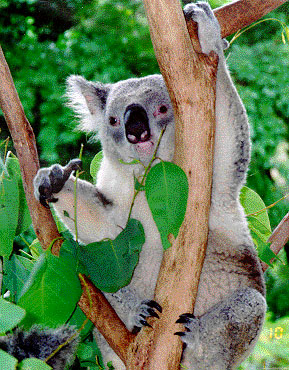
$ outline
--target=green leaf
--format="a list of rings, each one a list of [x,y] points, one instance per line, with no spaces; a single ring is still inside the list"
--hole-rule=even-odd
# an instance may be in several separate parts
[[[269,218],[267,210],[257,213],[258,211],[262,210],[266,207],[263,201],[258,194],[251,189],[247,187],[242,187],[240,195],[240,201],[242,205],[247,216],[249,229],[250,229],[252,238],[257,248],[259,257],[261,260],[270,265],[270,260],[276,256],[270,249],[270,245],[267,241],[272,232]]]
[[[91,280],[98,288],[106,292],[115,292],[129,283],[131,279],[134,270],[138,262],[140,252],[145,240],[143,227],[139,221],[130,219],[125,229],[117,236],[115,240],[106,240],[99,242],[89,244],[80,248],[80,253],[79,257],[84,266],[85,266]]]
[[[79,329],[80,329],[87,318],[86,317],[82,310],[77,306],[71,318],[69,319],[68,324],[72,326],[76,326],[78,330]],[[80,333],[81,338],[86,338],[89,333],[91,332],[94,327],[93,323],[89,320],[88,321]]]
[[[18,235],[25,231],[31,224],[32,222],[29,210],[27,205],[25,192],[23,186],[21,173],[20,169],[19,160],[15,157],[11,157],[12,153],[9,153],[6,159],[6,167],[11,178],[15,180],[18,184],[19,196],[19,206],[18,219],[18,223],[16,231],[16,235]]]
[[[45,363],[45,362],[35,358],[30,358],[23,360],[19,365],[19,369],[22,370],[52,370],[52,367],[51,367]]]
[[[145,186],[140,183],[136,177],[135,176],[134,181],[135,186],[134,186],[136,191],[145,191]]]
[[[11,292],[12,296],[16,298],[16,302],[19,297],[25,283],[33,267],[34,263],[29,259],[22,256],[17,255],[13,254],[10,259],[4,259],[4,263],[3,268],[5,272],[3,279],[3,283],[5,288]]]
[[[75,265],[71,265],[71,260],[54,256],[49,251],[40,256],[38,260],[35,264],[30,276],[23,288],[18,304],[26,310],[27,314],[22,323],[27,329],[34,323],[52,327],[57,327],[64,324],[72,314],[81,295],[81,286],[75,269]]]
[[[168,239],[168,234],[173,234],[176,239],[180,227],[183,221],[185,215],[188,195],[188,182],[185,174],[183,170],[175,164],[168,162],[161,162],[153,167],[149,172],[146,180],[145,187],[146,197],[155,222],[160,233],[163,247],[165,249],[169,248],[171,245]]]
[[[101,151],[99,151],[94,157],[91,162],[90,167],[90,174],[95,182],[96,178],[96,177],[100,167],[103,157],[103,152]]]
[[[81,343],[78,347],[77,354],[81,367],[85,367],[85,368],[103,370],[105,369],[104,363],[103,362],[101,353],[95,341],[87,343]],[[96,358],[97,356],[97,360],[98,364],[96,364]]]
[[[287,25],[285,28],[286,38],[287,36],[287,41],[289,41],[289,29]],[[285,40],[285,42],[286,42],[286,41]]]
[[[18,184],[14,179],[9,179],[3,178],[0,182],[0,255],[5,257],[9,257],[13,249],[13,241],[15,236],[18,223],[19,197]]]
[[[253,241],[256,246],[258,251],[258,255],[260,259],[270,266],[272,266],[273,265],[269,262],[272,258],[276,258],[276,255],[272,252],[268,246],[268,242],[267,244],[262,237],[262,235],[258,230],[253,227],[250,227],[250,230]]]
[[[17,359],[0,349],[0,369],[11,370],[15,370],[17,365]]]
[[[3,334],[13,329],[16,325],[20,323],[23,318],[24,318],[26,313],[24,309],[10,302],[9,302],[2,298],[0,298],[0,333]]]
[[[240,200],[241,204],[243,207],[246,215],[257,213],[259,211],[266,208],[266,206],[261,198],[256,192],[249,188],[245,186],[241,189],[240,196]],[[265,210],[260,213],[259,213],[255,216],[253,216],[261,222],[267,230],[268,233],[271,233],[271,229],[270,222],[267,210]]]
[[[43,253],[43,249],[41,245],[41,244],[38,239],[35,239],[30,245],[29,249],[30,249],[31,254],[33,258],[38,259],[41,254]]]

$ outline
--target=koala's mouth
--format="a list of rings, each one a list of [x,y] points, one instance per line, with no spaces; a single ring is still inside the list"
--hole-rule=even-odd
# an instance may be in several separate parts
[[[154,149],[154,144],[152,140],[151,140],[144,142],[140,142],[136,144],[135,145],[136,150],[141,159],[142,156],[143,157],[150,157],[153,155]]]

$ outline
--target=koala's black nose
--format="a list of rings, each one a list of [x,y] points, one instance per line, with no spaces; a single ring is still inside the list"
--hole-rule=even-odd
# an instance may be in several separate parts
[[[144,142],[150,140],[150,135],[149,120],[145,109],[141,105],[137,104],[130,104],[126,109],[124,116],[125,129],[127,138],[130,143],[136,144],[140,142]]]

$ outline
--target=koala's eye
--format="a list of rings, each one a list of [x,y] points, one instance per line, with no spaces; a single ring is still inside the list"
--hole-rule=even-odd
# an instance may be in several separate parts
[[[120,123],[118,118],[110,116],[112,117],[109,118],[109,122],[111,126],[115,126],[114,127],[119,125],[119,123]]]
[[[163,104],[159,106],[158,106],[154,113],[153,114],[155,117],[160,116],[161,116],[167,113],[168,109],[168,106]]]
[[[162,114],[166,113],[168,109],[167,106],[163,105],[162,104],[159,108],[159,112]]]

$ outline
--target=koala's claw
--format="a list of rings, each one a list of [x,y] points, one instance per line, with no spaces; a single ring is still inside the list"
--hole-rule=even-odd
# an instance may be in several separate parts
[[[161,313],[162,312],[162,308],[161,307],[158,303],[153,300],[144,300],[146,301],[142,301],[142,302],[138,308],[137,313],[135,316],[134,321],[134,327],[133,332],[135,333],[139,332],[142,327],[144,326],[151,327],[151,325],[145,320],[149,317],[154,317],[158,319],[159,319],[159,316],[156,310],[160,312]]]
[[[64,167],[57,164],[54,165],[49,168],[40,169],[35,177],[34,182],[35,196],[39,201],[45,208],[49,208],[49,203],[54,203],[58,201],[58,198],[54,197],[54,194],[60,192],[73,171],[81,170],[82,162],[78,159],[73,159]]]
[[[192,313],[187,313],[180,315],[178,321],[177,319],[176,323],[184,324],[185,330],[180,332],[175,332],[174,335],[176,335],[182,338],[182,341],[186,344],[194,345],[197,341],[198,339],[199,327],[200,323],[199,318],[195,317]]]
[[[176,323],[186,324],[190,322],[191,320],[197,318],[191,313],[187,313],[180,315],[178,321],[177,319]]]

